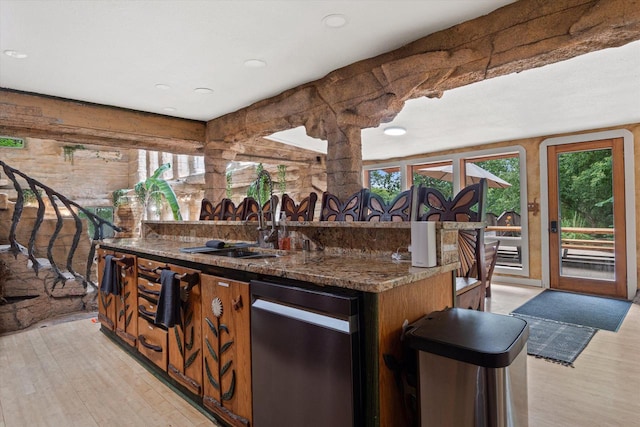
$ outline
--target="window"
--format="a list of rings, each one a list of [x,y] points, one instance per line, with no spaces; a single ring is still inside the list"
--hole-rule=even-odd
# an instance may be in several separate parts
[[[365,180],[369,189],[373,192],[381,196],[386,203],[391,202],[402,190],[401,172],[400,167],[390,167],[386,168],[365,170]]]
[[[414,185],[421,185],[436,188],[447,197],[453,197],[462,187],[478,180],[471,169],[481,168],[491,180],[487,196],[488,228],[485,235],[487,240],[501,240],[500,253],[495,273],[529,277],[528,219],[526,203],[526,161],[524,147],[512,146],[419,159],[399,161],[393,164],[380,164],[368,166],[363,179],[374,192],[376,187],[387,188],[393,184],[395,190],[398,181],[402,184],[397,191],[403,191]],[[506,230],[497,229],[497,219],[504,213],[502,221],[514,228]],[[510,278],[512,282],[519,283],[517,278]],[[523,284],[529,283],[526,279],[520,279]]]
[[[412,180],[412,185],[435,188],[441,192],[444,196],[449,198],[453,196],[453,167],[451,161],[443,161],[445,162],[425,163],[417,165],[411,165],[410,168]]]
[[[464,174],[467,185],[478,181],[482,178],[486,178],[488,183],[488,190],[486,198],[487,226],[485,240],[500,240],[498,255],[497,266],[501,267],[519,269],[523,269],[522,232],[522,212],[520,175],[520,161],[518,153],[509,153],[464,160]]]

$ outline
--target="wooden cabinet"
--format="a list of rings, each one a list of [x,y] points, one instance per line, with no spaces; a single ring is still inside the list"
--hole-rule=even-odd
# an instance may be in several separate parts
[[[101,285],[105,267],[105,258],[108,254],[114,257],[116,269],[119,276],[119,289],[117,293],[106,293],[99,290],[98,303],[98,317],[103,326],[114,332],[125,342],[131,346],[136,346],[137,332],[137,292],[136,257],[132,255],[126,255],[116,252],[99,249],[98,254],[98,283]]]
[[[136,307],[138,314],[138,341],[137,348],[140,353],[161,369],[166,371],[168,364],[168,354],[167,329],[161,326],[155,324],[155,317],[158,307],[158,302],[161,286],[159,282],[160,274],[160,270],[167,267],[167,263],[161,263],[147,259],[139,258],[137,264],[138,296]]]
[[[202,364],[201,311],[200,271],[183,267],[141,258],[138,262],[138,302],[139,328],[140,332],[138,351],[159,367],[167,372],[169,376],[195,395],[201,396],[203,372]],[[168,269],[172,271],[179,282],[180,294],[174,303],[179,305],[179,314],[175,325],[168,328],[155,322],[162,285],[160,281],[161,272]]]
[[[167,331],[141,316],[138,320],[138,328],[139,332],[138,339],[138,351],[157,366],[161,369],[166,371],[167,367]]]
[[[199,271],[178,266],[170,265],[171,270],[182,276],[181,286],[183,290],[189,288],[189,292],[183,293],[184,298],[181,302],[180,323],[168,330],[169,355],[168,374],[193,393],[202,396],[202,388],[203,368],[202,364],[201,309],[201,296],[200,275]]]
[[[250,296],[248,283],[202,274],[201,279],[202,305],[202,339],[204,378],[204,392],[203,405],[232,426],[251,426],[252,414],[250,332]]]

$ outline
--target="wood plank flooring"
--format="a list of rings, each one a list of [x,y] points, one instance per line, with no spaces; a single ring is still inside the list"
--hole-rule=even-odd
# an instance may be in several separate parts
[[[616,426],[640,426],[640,305],[632,304],[623,324],[617,332],[599,330],[583,352],[578,357],[574,364],[574,369],[529,356],[527,362],[529,406],[529,427]],[[486,310],[498,313],[507,314],[541,291],[535,288],[498,285],[492,284],[492,298],[488,299]]]
[[[45,426],[83,426],[216,426],[213,422],[176,394],[99,331],[100,325],[88,318],[30,330],[0,337],[0,427]]]
[[[45,426],[212,426],[216,425],[167,387],[99,331],[99,325],[87,318],[33,329],[0,337],[0,427]],[[529,405],[529,425],[533,427],[580,426],[640,426],[640,305],[633,304],[618,332],[599,331],[571,368],[531,357],[527,357]],[[493,297],[487,300],[487,310],[506,314],[538,293],[541,289],[493,284]]]

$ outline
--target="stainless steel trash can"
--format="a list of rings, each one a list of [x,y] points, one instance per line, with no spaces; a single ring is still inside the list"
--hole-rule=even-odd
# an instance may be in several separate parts
[[[529,330],[525,321],[515,317],[471,310],[454,308],[432,313],[410,325],[405,336],[406,344],[417,352],[418,396],[421,426],[475,426],[501,427],[505,426],[528,427],[528,406],[526,360],[526,348]]]

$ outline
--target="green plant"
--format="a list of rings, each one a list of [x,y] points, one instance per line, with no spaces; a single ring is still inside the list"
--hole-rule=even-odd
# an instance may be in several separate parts
[[[277,165],[278,185],[278,187],[280,191],[281,194],[285,194],[286,190],[286,165]]]
[[[154,202],[158,210],[162,205],[163,199],[168,204],[172,211],[175,220],[182,220],[178,202],[175,194],[169,183],[162,178],[162,174],[171,168],[171,163],[166,163],[157,168],[152,175],[145,180],[137,183],[134,187],[135,194],[143,207],[145,214],[150,202]]]
[[[127,201],[125,197],[127,189],[117,189],[119,190],[114,190],[112,193],[112,203],[114,208],[116,208],[123,205],[127,203]]]
[[[573,215],[569,217],[561,217],[561,228],[582,228],[586,226],[586,222],[584,218],[577,212],[573,212]],[[562,231],[562,238],[579,239],[593,239],[593,236],[588,234],[582,233],[568,232]]]
[[[387,203],[391,202],[401,191],[400,172],[395,171],[393,172],[387,172],[383,170],[371,170],[369,173],[369,185],[371,192],[372,192],[378,195]]]
[[[42,190],[37,190],[37,195],[36,197],[36,192],[30,189],[24,189],[23,192],[23,196],[24,204],[28,204],[26,205],[32,204],[37,202],[37,196],[41,197],[42,193]]]
[[[87,148],[82,145],[78,144],[72,146],[68,145],[63,146],[64,158],[65,161],[69,160],[73,166],[74,163],[74,152],[78,150],[87,150],[85,149]]]
[[[17,148],[24,148],[24,139],[20,138],[7,137],[3,136],[4,137],[0,137],[0,147]]]
[[[230,199],[232,195],[232,173],[233,172],[229,171],[227,172],[226,173],[226,197]]]
[[[260,205],[264,205],[270,197],[270,193],[267,176],[263,176],[258,186],[258,178],[250,184],[247,192],[247,196],[252,197],[257,200]],[[260,176],[261,173],[264,169],[263,164],[259,163],[256,168],[256,176]]]

